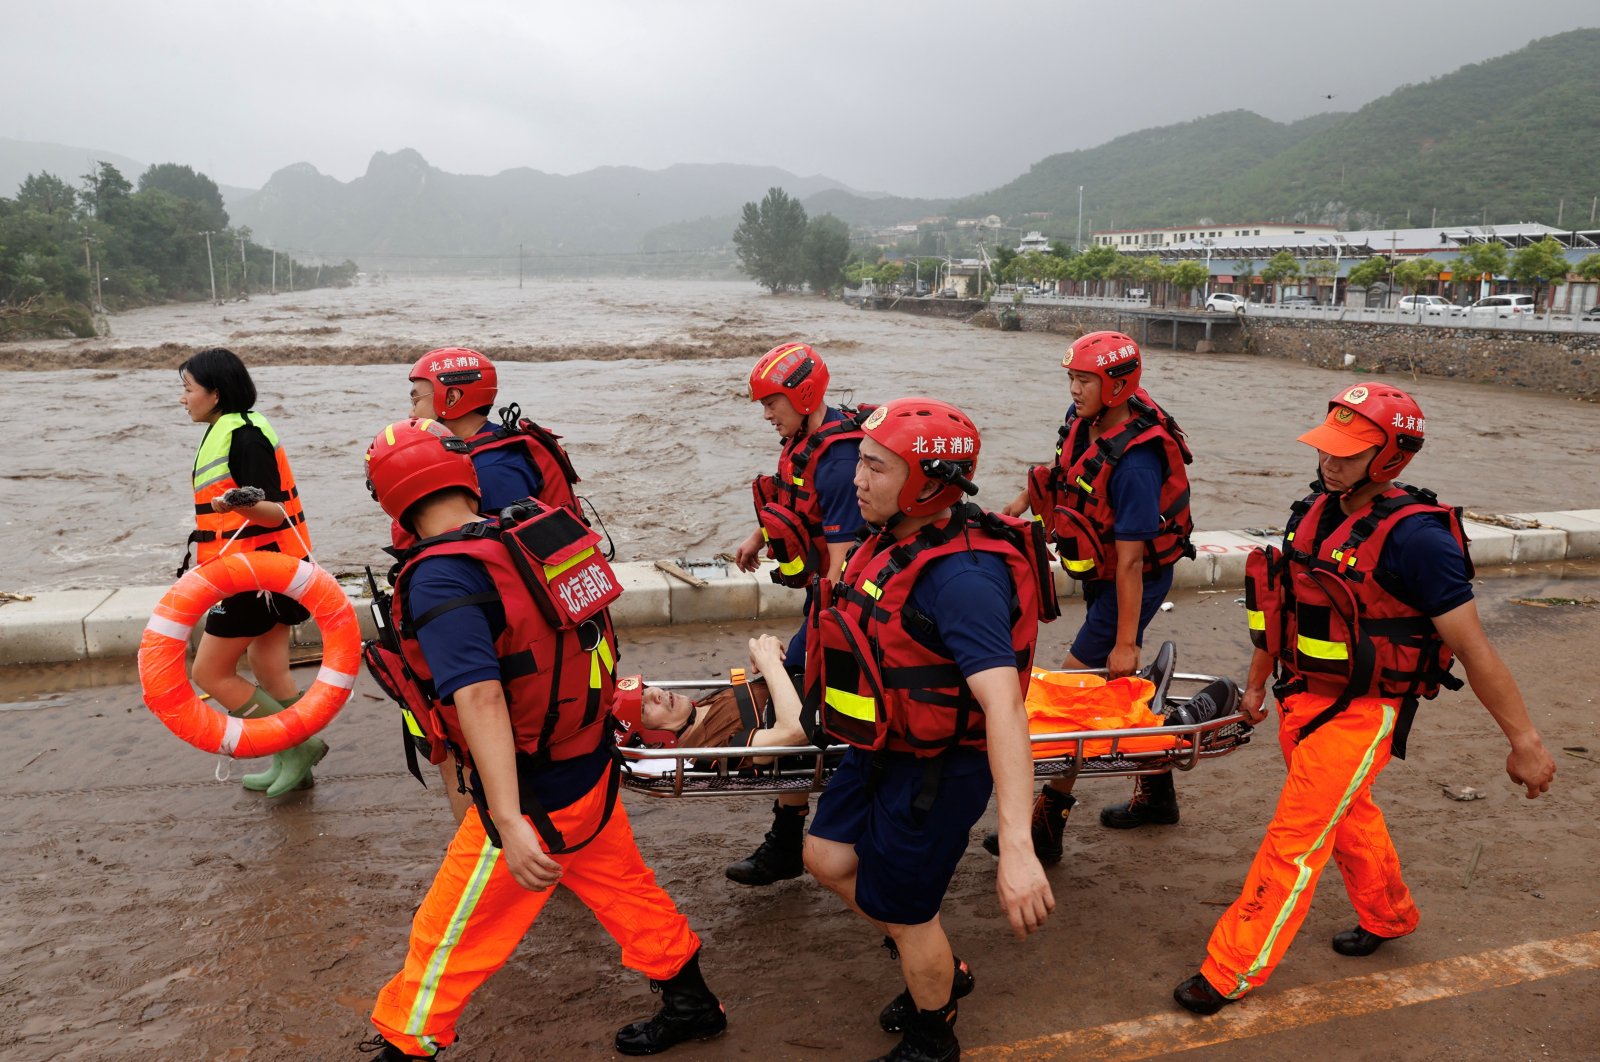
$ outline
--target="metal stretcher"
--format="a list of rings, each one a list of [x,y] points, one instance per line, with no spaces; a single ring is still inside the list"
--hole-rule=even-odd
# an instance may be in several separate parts
[[[784,792],[821,792],[833,767],[848,745],[760,747],[759,755],[774,757],[768,765],[738,766],[753,755],[751,747],[675,748],[622,747],[618,750],[624,759],[623,784],[627,789],[657,797],[768,795]],[[1225,756],[1249,742],[1252,729],[1234,703],[1224,715],[1196,724],[1031,735],[1033,744],[1071,743],[1058,754],[1033,760],[1036,779],[1122,777],[1192,770],[1200,761]],[[1151,709],[1165,716],[1191,699],[1169,691],[1174,683],[1196,688],[1216,681],[1217,676],[1169,671],[1159,675]],[[727,685],[723,679],[709,681],[687,680],[652,682],[657,687],[681,690],[706,690]],[[1153,736],[1172,736],[1172,748],[1135,751],[1123,748],[1124,742],[1147,742]],[[1057,674],[1107,674],[1103,668]],[[1087,755],[1088,745],[1109,747]]]

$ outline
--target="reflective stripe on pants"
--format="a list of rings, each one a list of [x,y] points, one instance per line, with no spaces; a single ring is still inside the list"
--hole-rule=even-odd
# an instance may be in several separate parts
[[[1276,809],[1253,861],[1240,896],[1216,923],[1201,972],[1220,993],[1235,999],[1267,981],[1303,921],[1318,880],[1331,855],[1339,867],[1361,927],[1385,937],[1403,936],[1415,930],[1419,918],[1381,812],[1371,798],[1371,785],[1390,758],[1390,740],[1398,708],[1377,698],[1359,698],[1302,742],[1295,741],[1298,729],[1332,703],[1333,698],[1301,693],[1287,698],[1281,707],[1278,736],[1289,769]]]
[[[507,961],[555,890],[528,891],[514,881],[499,851],[488,843],[477,808],[472,808],[459,828],[414,920],[404,969],[380,991],[371,1017],[384,1039],[407,1053],[427,1056],[455,1041],[457,1020],[473,992]],[[575,853],[554,857],[564,868],[560,883],[580,898],[622,948],[621,962],[655,980],[668,980],[697,952],[700,942],[639,853],[623,803],[619,799],[607,827],[592,842]],[[605,802],[605,778],[593,791],[550,817],[565,836],[582,838],[592,831]]]

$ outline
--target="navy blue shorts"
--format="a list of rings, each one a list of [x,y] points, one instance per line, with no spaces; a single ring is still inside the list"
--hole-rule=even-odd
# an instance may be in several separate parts
[[[873,770],[874,754],[851,748],[832,775],[813,812],[810,833],[822,839],[853,846],[859,859],[855,895],[858,906],[870,917],[891,924],[920,925],[936,917],[956,868],[968,844],[971,829],[987,807],[993,786],[986,752],[964,748],[947,754],[935,804],[925,815],[912,807],[923,786],[925,761],[908,754],[891,753],[881,757],[884,766],[870,795],[867,786]]]
[[[1085,617],[1071,647],[1071,654],[1087,668],[1104,667],[1116,642],[1118,610],[1114,581],[1096,581],[1081,584],[1086,604]],[[1144,631],[1169,592],[1173,581],[1173,569],[1169,566],[1143,585],[1137,643],[1142,645]]]

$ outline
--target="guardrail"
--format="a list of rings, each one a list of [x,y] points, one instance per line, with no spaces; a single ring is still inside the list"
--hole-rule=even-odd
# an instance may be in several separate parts
[[[1600,335],[1600,317],[1566,313],[1523,314],[1501,317],[1486,313],[1472,314],[1447,310],[1437,314],[1392,308],[1372,308],[1352,306],[1295,306],[1250,303],[1243,312],[1244,316],[1254,318],[1275,318],[1450,328],[1468,328],[1504,332],[1564,332]],[[1222,319],[1234,317],[1233,311],[1204,311],[1197,307],[1185,308],[1151,305],[1147,300],[1122,297],[1077,296],[1024,293],[1023,305],[1087,307],[1144,310],[1154,312],[1194,312]]]

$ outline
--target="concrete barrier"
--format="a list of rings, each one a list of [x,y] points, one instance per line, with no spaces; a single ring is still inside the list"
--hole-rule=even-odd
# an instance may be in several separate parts
[[[135,587],[114,590],[70,591],[39,594],[30,600],[0,605],[0,666],[91,659],[125,658],[134,655],[152,609],[166,587]],[[618,628],[700,623],[751,623],[794,620],[802,613],[805,591],[776,585],[770,578],[770,562],[755,573],[743,573],[719,562],[691,565],[690,574],[706,583],[698,587],[666,573],[648,561],[614,565],[624,593],[611,612]],[[1570,511],[1518,514],[1518,518],[1540,526],[1517,530],[1466,520],[1474,561],[1482,570],[1518,564],[1600,557],[1600,509]],[[1197,558],[1180,561],[1175,570],[1174,587],[1242,587],[1245,560],[1252,549],[1277,540],[1263,531],[1195,532]],[[365,639],[376,636],[364,587],[349,588]],[[314,622],[296,626],[293,642],[303,647],[321,644]],[[1077,582],[1056,571],[1058,598],[1078,594]]]

